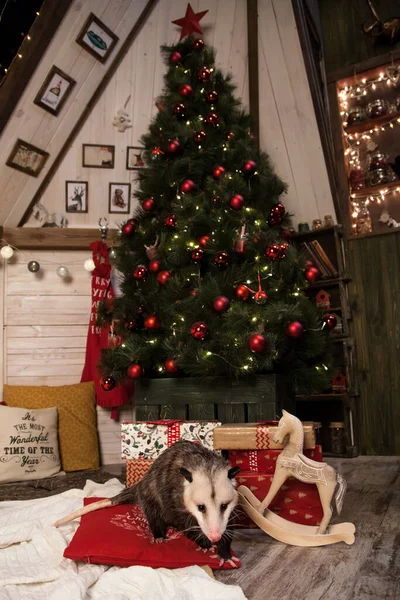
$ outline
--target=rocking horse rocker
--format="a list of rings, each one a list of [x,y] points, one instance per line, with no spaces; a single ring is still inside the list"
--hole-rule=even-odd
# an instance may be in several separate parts
[[[264,500],[260,502],[246,486],[240,486],[238,490],[240,503],[250,518],[263,530],[276,539],[285,543],[298,546],[316,546],[327,545],[342,541],[350,545],[354,543],[355,526],[351,523],[342,523],[328,527],[332,514],[331,502],[334,496],[338,515],[340,514],[346,489],[346,483],[342,476],[332,467],[326,463],[313,461],[303,455],[303,449],[304,435],[302,423],[298,418],[283,410],[283,414],[276,432],[274,442],[285,445],[276,462],[276,468],[270,489]],[[287,521],[269,510],[268,507],[280,488],[291,475],[302,482],[316,484],[319,493],[323,511],[323,517],[319,527],[302,525]]]

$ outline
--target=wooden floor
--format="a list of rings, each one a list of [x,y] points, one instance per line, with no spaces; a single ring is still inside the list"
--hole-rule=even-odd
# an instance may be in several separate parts
[[[345,476],[348,486],[341,517],[334,516],[332,523],[350,521],[356,525],[356,540],[354,546],[348,546],[343,543],[319,548],[301,548],[288,546],[276,541],[260,530],[243,530],[235,533],[233,548],[242,561],[242,568],[230,571],[214,571],[216,578],[226,583],[240,585],[249,600],[400,600],[400,457],[368,457],[364,456],[353,459],[326,459]]]

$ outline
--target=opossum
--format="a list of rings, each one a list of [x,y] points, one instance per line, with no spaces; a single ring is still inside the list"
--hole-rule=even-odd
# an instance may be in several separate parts
[[[141,480],[112,498],[93,503],[56,522],[57,527],[95,510],[122,504],[140,504],[145,514],[155,541],[166,538],[166,532],[170,525],[194,541],[203,549],[211,549],[215,544],[219,558],[233,561],[230,549],[233,534],[226,528],[238,500],[235,477],[239,471],[239,467],[232,467],[226,459],[201,445],[190,441],[179,441],[168,448],[159,456]]]

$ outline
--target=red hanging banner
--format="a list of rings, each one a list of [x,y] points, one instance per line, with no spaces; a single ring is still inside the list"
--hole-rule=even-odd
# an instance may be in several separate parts
[[[111,407],[111,418],[116,419],[117,415],[117,407],[127,403],[134,390],[133,383],[125,386],[120,385],[110,391],[104,391],[100,384],[100,376],[97,367],[100,361],[101,351],[109,346],[109,328],[96,326],[97,311],[99,304],[106,299],[112,303],[114,292],[110,281],[111,267],[108,257],[107,246],[102,242],[93,242],[90,246],[92,251],[95,268],[92,273],[91,284],[91,309],[86,349],[85,363],[80,382],[94,381],[96,393],[97,404],[102,407]]]

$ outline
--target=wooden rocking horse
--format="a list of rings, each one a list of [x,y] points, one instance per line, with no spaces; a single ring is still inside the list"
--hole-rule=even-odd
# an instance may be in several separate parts
[[[238,488],[241,505],[247,513],[257,524],[262,529],[277,539],[286,543],[302,546],[312,546],[325,545],[341,541],[352,544],[354,540],[355,526],[351,523],[345,523],[331,526],[327,532],[332,515],[332,500],[334,496],[337,511],[340,515],[346,489],[346,483],[343,477],[332,467],[326,463],[314,461],[304,456],[303,451],[304,433],[302,423],[298,418],[283,410],[283,415],[279,422],[278,428],[274,437],[274,442],[285,445],[276,462],[276,468],[269,492],[263,501],[259,502],[249,489],[243,485]],[[269,505],[285,481],[292,476],[303,482],[316,484],[319,494],[323,510],[323,518],[318,528],[289,522],[268,510]]]

